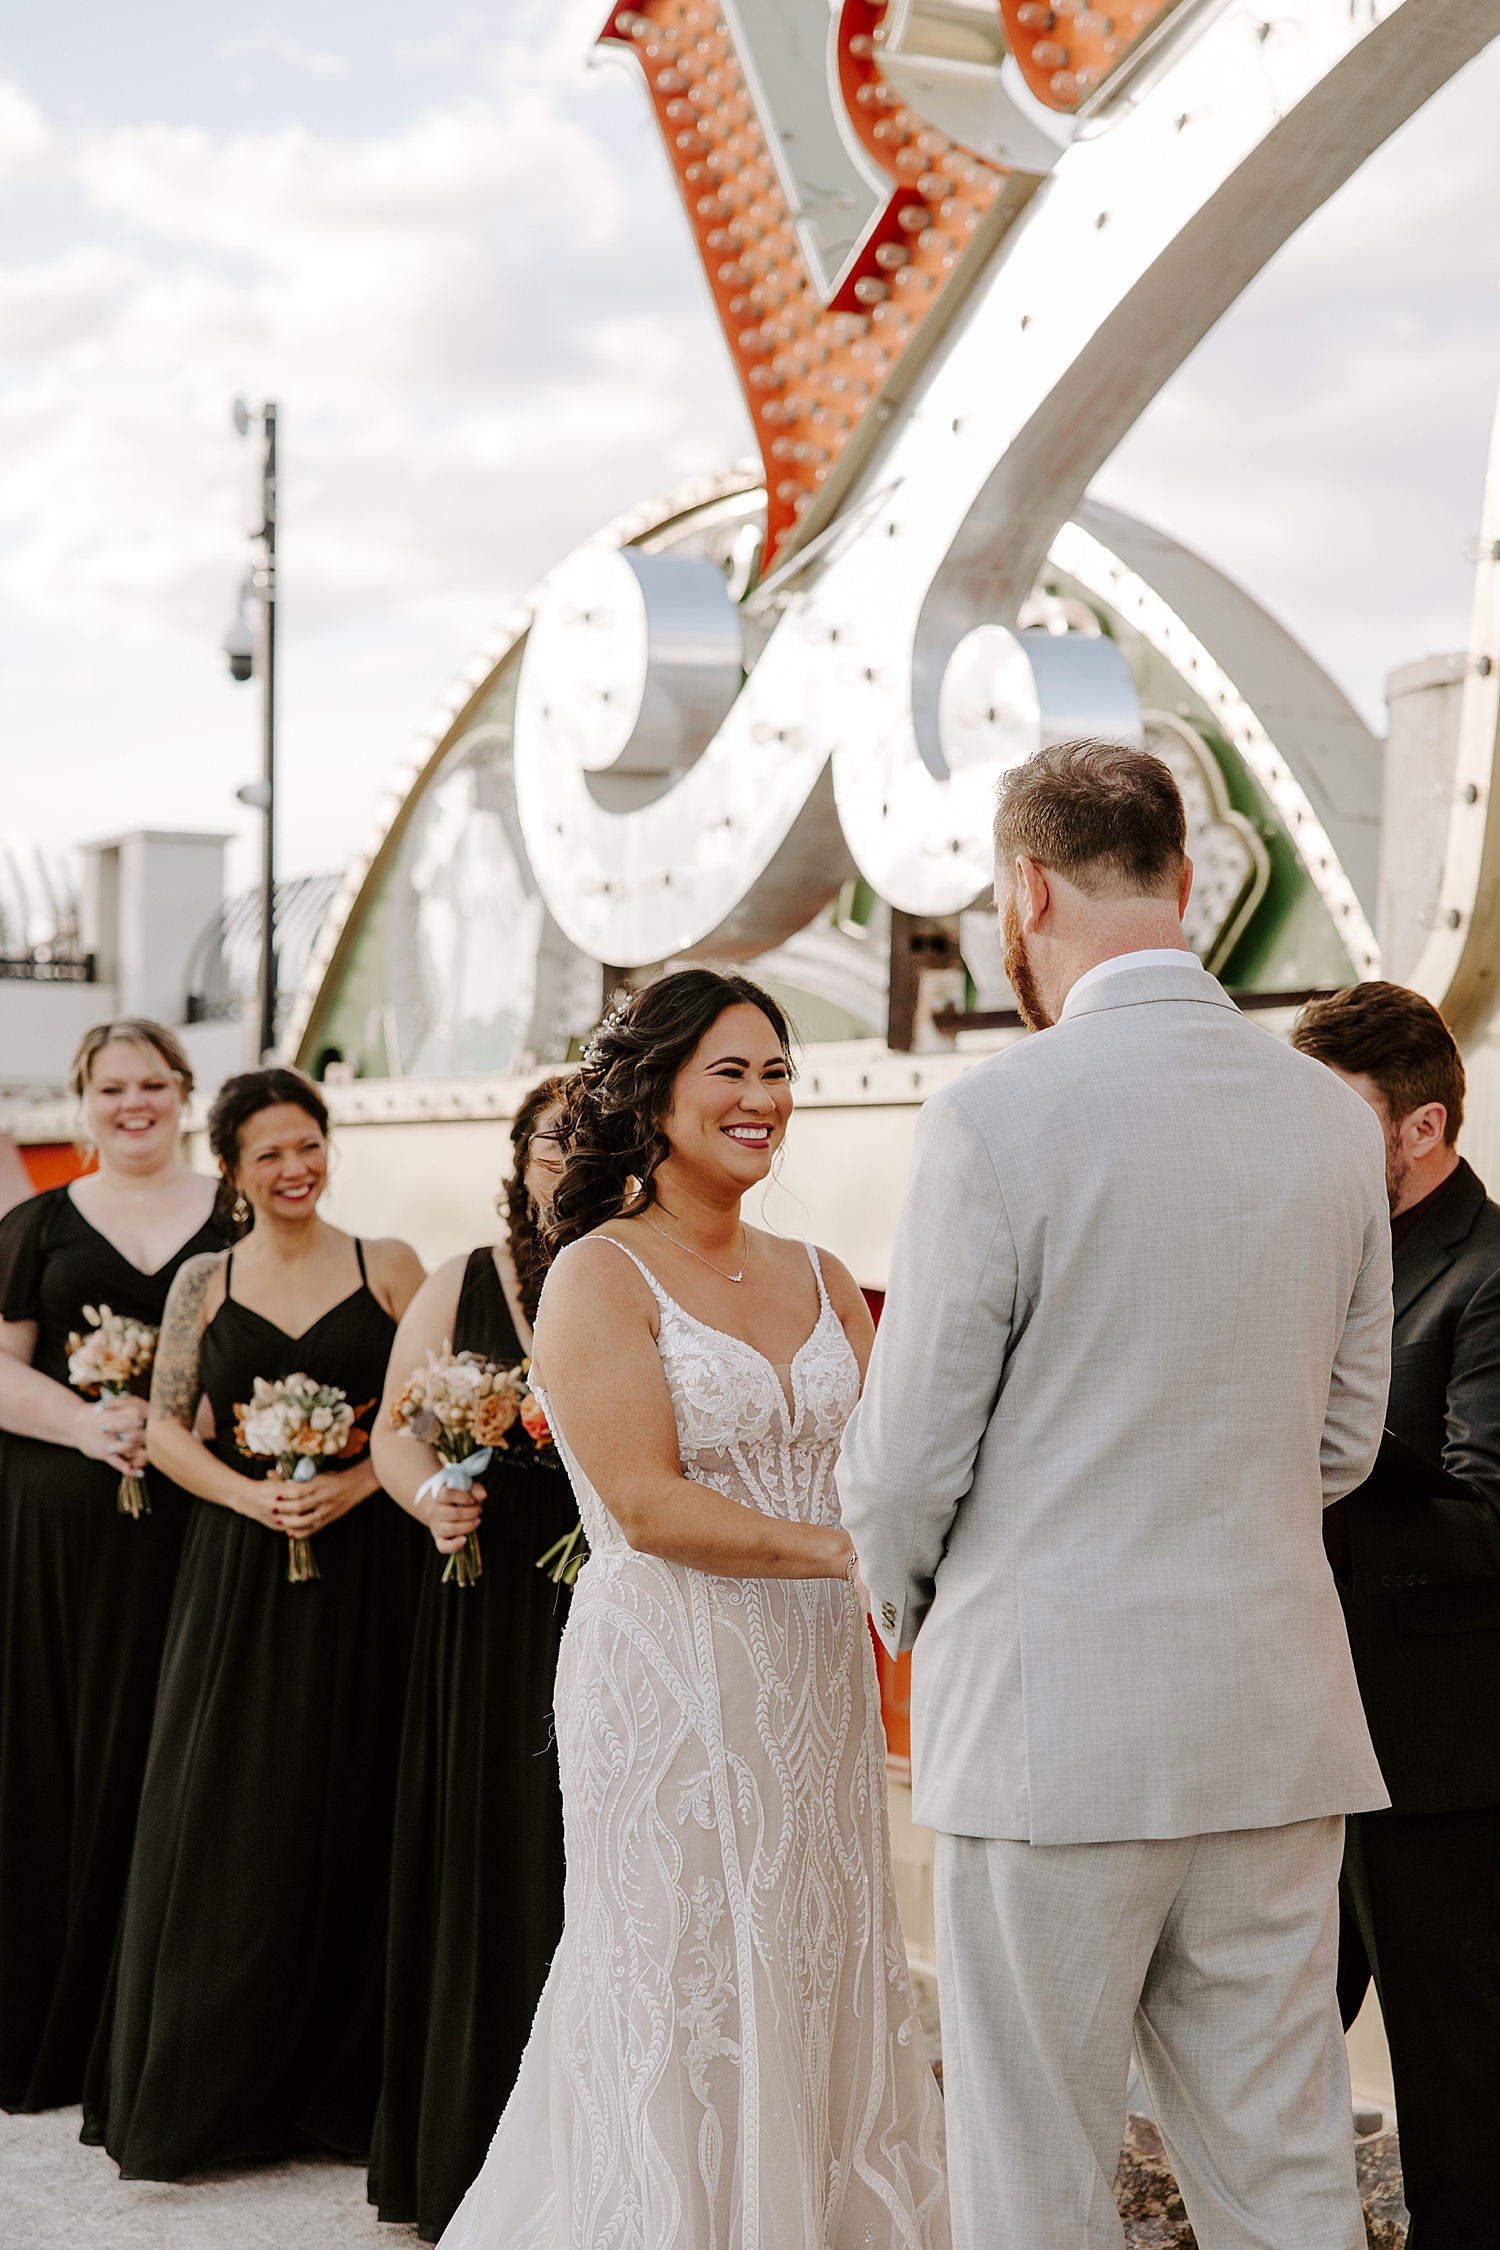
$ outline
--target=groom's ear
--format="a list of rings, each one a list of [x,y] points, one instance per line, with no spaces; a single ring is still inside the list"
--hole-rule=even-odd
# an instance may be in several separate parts
[[[1016,861],[1018,896],[1017,900],[1023,931],[1033,935],[1039,930],[1052,902],[1051,888],[1047,872],[1038,862],[1021,854]]]

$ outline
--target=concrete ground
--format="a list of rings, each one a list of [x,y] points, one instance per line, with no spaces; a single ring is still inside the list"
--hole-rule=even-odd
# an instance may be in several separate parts
[[[77,2108],[29,2116],[0,2115],[0,2250],[356,2250],[414,2250],[415,2228],[380,2224],[365,2197],[364,2168],[314,2156],[244,2169],[222,2168],[180,2184],[122,2183],[105,2151],[79,2144],[80,2112]]]

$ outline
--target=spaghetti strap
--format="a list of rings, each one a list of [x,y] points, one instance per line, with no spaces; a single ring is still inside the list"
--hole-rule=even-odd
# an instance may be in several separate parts
[[[232,1301],[231,1283],[232,1279],[233,1250],[231,1247],[226,1253],[226,1259],[224,1276],[225,1286],[225,1302]]]
[[[355,1248],[362,1284],[367,1290],[369,1286],[361,1240],[355,1237]]]
[[[608,1242],[627,1256],[640,1272],[660,1304],[671,1307],[680,1312],[684,1310],[638,1255],[614,1237],[598,1233],[585,1239]],[[802,1244],[811,1265],[819,1295],[820,1317],[831,1305],[816,1248],[811,1242],[804,1239]],[[698,1317],[688,1314],[690,1320]]]
[[[676,1303],[640,1257],[617,1239],[603,1234],[599,1234],[585,1238],[607,1242],[623,1253],[637,1268],[660,1303],[675,1307]],[[567,1247],[577,1247],[576,1243]]]

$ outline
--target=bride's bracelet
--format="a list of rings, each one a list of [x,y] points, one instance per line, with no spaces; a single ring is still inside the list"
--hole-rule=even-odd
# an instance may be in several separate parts
[[[857,1590],[860,1581],[859,1574],[859,1564],[857,1552],[852,1548],[843,1574],[851,1589]]]

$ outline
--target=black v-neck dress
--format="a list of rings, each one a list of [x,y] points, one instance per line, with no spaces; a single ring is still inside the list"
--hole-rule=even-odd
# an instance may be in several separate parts
[[[368,2193],[383,2220],[416,2221],[421,2241],[436,2242],[480,2168],[511,2090],[563,1922],[563,1813],[551,1716],[555,1673],[570,1597],[534,1565],[578,1520],[571,1485],[552,1447],[538,1454],[523,1440],[511,1460],[497,1451],[485,1473],[481,1578],[471,1589],[441,1582],[444,1561],[424,1532],[426,1556],[398,1785],[385,2027],[384,2085],[371,2154]],[[523,1357],[490,1248],[479,1248],[467,1260],[453,1343],[510,1366]]]
[[[151,1512],[135,1519],[117,1510],[120,1471],[64,1446],[7,1434],[0,1436],[0,2103],[8,2110],[38,2110],[77,2102],[97,2021],[124,1895],[169,1610],[191,1499],[153,1468],[147,1472]],[[143,1274],[79,1212],[65,1186],[32,1197],[0,1218],[0,1318],[39,1326],[33,1366],[66,1386],[69,1332],[86,1330],[83,1305],[100,1306],[158,1327],[170,1285],[184,1259],[224,1247],[212,1225],[201,1227],[155,1274]]]
[[[378,2097],[393,1789],[421,1552],[420,1528],[379,1491],[315,1536],[318,1579],[289,1584],[287,1539],[225,1506],[200,1501],[188,1532],[168,1634],[118,1954],[84,2090],[84,2140],[103,2143],[126,2178],[175,2179],[214,2162],[279,2157],[302,2145],[364,2160]],[[369,1430],[396,1327],[362,1279],[362,1286],[295,1339],[233,1297],[230,1257],[225,1302],[204,1331],[199,1364],[218,1430],[216,1452],[241,1475],[269,1475],[275,1465],[237,1452],[234,1405],[250,1400],[254,1378],[303,1373],[343,1389]]]

